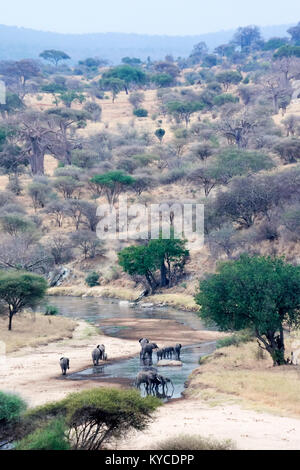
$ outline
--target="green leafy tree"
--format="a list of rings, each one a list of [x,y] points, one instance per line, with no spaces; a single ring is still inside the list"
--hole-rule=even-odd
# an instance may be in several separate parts
[[[40,54],[39,56],[45,60],[49,62],[54,64],[57,67],[59,63],[59,62],[64,61],[70,59],[70,56],[64,52],[63,51],[55,50],[51,49],[53,50],[46,50],[41,53]]]
[[[150,241],[147,248],[151,255],[157,257],[157,264],[160,271],[160,286],[165,288],[168,284],[169,288],[175,283],[178,276],[182,274],[185,263],[190,252],[185,247],[186,240],[173,238],[171,233],[171,238],[167,239],[159,238],[160,239]]]
[[[174,85],[174,77],[171,75],[167,73],[158,73],[151,76],[151,81],[159,88],[169,87],[173,85]]]
[[[299,58],[300,56],[300,46],[282,45],[274,54],[273,56],[275,60],[276,59],[286,58],[295,57]]]
[[[160,238],[156,240],[151,240],[147,245],[137,246],[131,246],[124,249],[118,254],[120,264],[124,271],[133,276],[139,275],[144,276],[152,294],[158,286],[164,287],[168,286],[171,287],[176,281],[178,277],[182,273],[186,259],[189,253],[185,246],[185,240],[177,239],[171,237],[170,239],[164,239]],[[160,283],[155,279],[155,271],[160,270]]]
[[[106,197],[109,204],[114,205],[118,198],[121,193],[125,191],[133,185],[135,181],[133,177],[122,172],[122,171],[117,170],[115,171],[110,171],[106,173],[102,174],[95,175],[90,179],[91,183],[98,186],[100,192],[104,193]]]
[[[102,74],[102,80],[109,79],[119,79],[123,81],[123,87],[127,95],[131,84],[142,85],[146,83],[147,78],[145,73],[139,68],[133,67],[129,65],[119,65],[121,66],[114,67]]]
[[[240,72],[232,70],[228,71],[225,71],[218,74],[217,74],[215,78],[216,78],[217,82],[221,83],[226,93],[227,90],[228,91],[229,86],[235,84],[235,85],[239,84],[242,80],[243,78]]]
[[[109,77],[111,78],[102,78],[99,83],[101,87],[103,87],[108,90],[111,91],[112,95],[112,102],[114,103],[115,100],[118,94],[123,90],[125,86],[125,82],[119,78]]]
[[[300,43],[300,22],[298,22],[296,26],[289,28],[287,31],[291,36],[292,41],[296,43]]]
[[[64,91],[59,94],[59,98],[64,104],[67,108],[71,108],[72,103],[75,101],[79,102],[81,104],[86,100],[85,96],[81,93],[79,93],[74,90],[66,90],[68,91]]]
[[[187,128],[190,121],[192,114],[204,108],[204,104],[201,102],[187,102],[173,101],[167,103],[167,109],[168,113],[175,117],[175,119],[176,119],[180,121],[184,120]]]
[[[271,38],[267,41],[265,43],[263,47],[263,50],[269,51],[273,51],[280,48],[282,46],[286,45],[288,41],[288,38],[274,37],[272,38]]]
[[[153,273],[157,270],[157,259],[156,255],[153,251],[149,251],[146,246],[131,246],[125,248],[120,252],[118,253],[118,257],[119,263],[123,270],[132,276],[137,276],[137,275],[145,277],[147,284],[150,288],[150,292],[153,293],[158,285]]]
[[[284,350],[284,325],[292,327],[299,327],[300,319],[299,313],[300,303],[300,267],[287,264],[283,258],[277,258],[243,255],[237,260],[224,262],[218,266],[217,273],[200,282],[199,290],[194,299],[201,308],[199,315],[202,319],[213,322],[223,331],[241,330],[250,327],[254,330],[260,347],[264,349],[271,355],[274,365],[280,365],[285,363]]]
[[[38,302],[42,300],[45,295],[47,287],[47,281],[42,277],[31,273],[10,271],[0,271],[0,300],[8,306],[8,310],[9,322],[8,329],[12,330],[12,322],[13,316],[22,310],[27,307],[34,307]]]

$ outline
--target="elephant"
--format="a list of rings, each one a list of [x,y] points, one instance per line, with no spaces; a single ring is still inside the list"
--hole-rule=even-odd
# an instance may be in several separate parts
[[[171,384],[173,389],[172,394],[173,395],[174,390],[174,386],[172,380],[159,374],[158,373],[157,377],[160,382],[160,383],[162,386],[163,395],[167,394],[168,392],[168,384]]]
[[[107,356],[105,352],[105,347],[102,343],[102,345],[98,345],[92,352],[92,356],[93,364],[94,366],[98,366],[99,360],[106,360],[105,357],[107,358]]]
[[[156,343],[145,343],[143,347],[141,353],[141,359],[144,360],[147,354],[148,358],[149,356],[150,361],[152,361],[152,357],[153,349],[158,349],[158,347]]]
[[[142,351],[144,346],[149,343],[149,339],[145,338],[141,338],[140,340],[139,338],[139,342],[141,346],[140,357],[141,359],[142,357]]]
[[[158,361],[164,358],[164,349],[157,349],[156,354],[157,352],[157,359]]]
[[[62,371],[62,375],[66,375],[67,369],[71,368],[70,367],[69,364],[70,362],[68,358],[64,357],[63,356],[60,360],[60,366]]]
[[[157,378],[157,374],[155,371],[151,370],[144,370],[139,372],[136,378],[135,382],[135,386],[140,389],[142,382],[145,386],[145,388],[147,393],[151,392],[152,389],[154,385],[159,384],[160,384],[160,380]]]
[[[174,348],[176,356],[176,358],[179,362],[180,358],[180,354],[182,346],[179,342],[178,344],[176,344]]]
[[[174,347],[170,346],[164,348],[164,358],[171,359],[172,359],[172,355],[176,352],[175,351]]]

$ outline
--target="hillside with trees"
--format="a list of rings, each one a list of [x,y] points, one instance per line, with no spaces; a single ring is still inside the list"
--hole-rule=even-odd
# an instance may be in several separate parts
[[[140,294],[177,294],[191,299],[205,272],[215,272],[218,261],[238,259],[241,254],[284,256],[289,263],[297,264],[299,259],[300,195],[300,23],[287,30],[287,35],[265,38],[257,26],[242,27],[212,50],[202,41],[195,43],[185,57],[175,58],[169,54],[158,59],[126,55],[116,65],[110,66],[105,59],[93,56],[78,60],[67,50],[55,49],[56,43],[39,50],[38,58],[0,61],[0,74],[7,87],[6,103],[0,105],[0,231],[0,267],[5,278],[5,270],[42,275],[51,286],[86,288],[90,285],[126,291],[128,298],[135,298]],[[130,215],[129,228],[118,226],[118,240],[102,240],[96,235],[103,216],[96,211],[99,204],[118,208],[119,196],[126,196],[129,202],[148,207],[152,204],[205,204],[205,245],[192,253],[185,239],[151,239],[146,222],[136,213]],[[127,239],[124,233],[138,223],[141,239]],[[173,214],[170,219],[171,227],[177,216]]]

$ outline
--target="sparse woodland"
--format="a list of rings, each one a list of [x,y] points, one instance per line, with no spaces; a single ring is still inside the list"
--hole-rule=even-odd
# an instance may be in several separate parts
[[[42,51],[38,60],[1,61],[0,75],[7,88],[6,104],[0,105],[0,231],[0,269],[5,270],[22,270],[48,277],[63,266],[70,272],[63,286],[83,285],[87,276],[95,272],[98,276],[97,284],[162,293],[194,294],[198,280],[207,271],[214,272],[217,260],[235,259],[242,253],[284,255],[289,262],[297,263],[299,258],[300,195],[300,29],[299,25],[289,29],[287,37],[264,40],[256,26],[239,28],[230,42],[209,51],[205,43],[196,44],[187,58],[166,57],[159,61],[142,61],[138,58],[125,57],[119,66],[110,66],[100,58],[86,58],[74,66],[69,66],[67,51]],[[98,204],[118,205],[118,195],[126,195],[130,203],[203,203],[205,207],[205,246],[190,256],[185,248],[171,260],[167,252],[149,261],[151,266],[129,266],[123,256],[136,250],[140,257],[150,253],[145,239],[140,241],[121,239],[111,242],[99,240],[95,232],[99,221],[96,211]]]

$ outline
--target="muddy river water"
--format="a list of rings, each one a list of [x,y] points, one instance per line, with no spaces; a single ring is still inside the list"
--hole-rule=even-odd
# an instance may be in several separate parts
[[[112,299],[67,297],[49,297],[49,303],[58,307],[60,315],[81,319],[100,326],[105,335],[118,337],[121,331],[124,338],[124,327],[116,325],[116,319],[132,318],[141,319],[165,319],[174,320],[195,330],[203,330],[207,329],[196,314],[168,307],[162,307],[144,308],[140,306],[131,307],[128,303]],[[215,348],[215,342],[211,341],[183,347],[181,351],[182,366],[164,367],[159,368],[158,372],[172,380],[174,387],[169,386],[167,394],[168,398],[179,398],[184,390],[186,380],[193,370],[198,366],[200,357],[212,353]],[[139,356],[113,362],[107,362],[107,364],[89,368],[69,375],[67,380],[79,380],[92,379],[96,380],[119,379],[122,383],[132,384],[138,372],[143,368]],[[155,351],[153,357],[153,366],[155,367],[157,361]],[[114,319],[114,325],[109,325],[108,319]],[[105,326],[101,325],[101,320],[105,320]],[[143,387],[141,393],[145,394]]]

